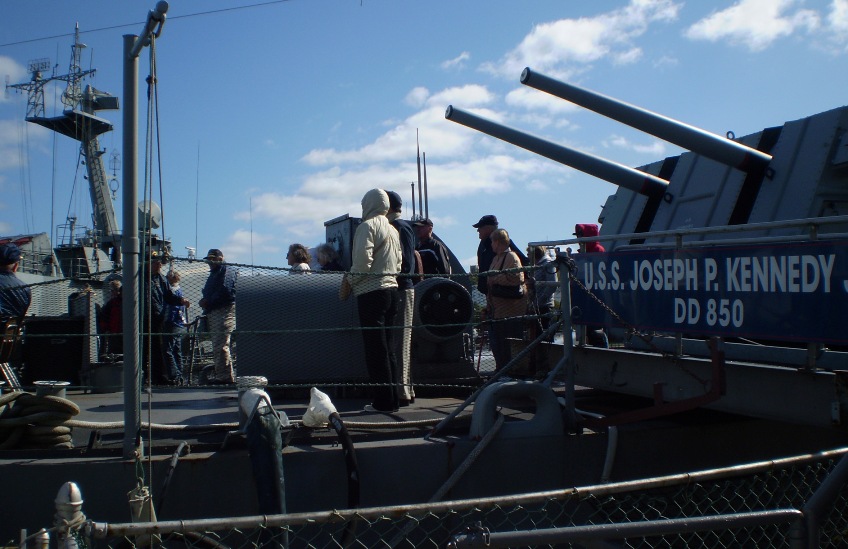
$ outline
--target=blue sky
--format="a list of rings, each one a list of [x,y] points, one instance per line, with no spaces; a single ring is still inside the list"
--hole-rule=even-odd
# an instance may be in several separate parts
[[[575,223],[594,222],[614,186],[444,119],[449,104],[536,135],[634,167],[681,152],[674,146],[520,84],[519,77],[524,66],[721,134],[732,130],[738,137],[845,104],[848,87],[848,0],[726,0],[706,2],[659,0],[568,2],[561,0],[428,0],[318,0],[258,1],[174,0],[156,48],[163,179],[166,234],[181,257],[187,246],[222,248],[230,261],[284,267],[287,245],[298,241],[312,247],[325,239],[323,222],[346,213],[359,216],[361,195],[374,186],[398,191],[405,199],[405,214],[411,215],[410,182],[417,182],[416,133],[426,160],[430,215],[439,234],[467,267],[475,262],[477,235],[471,224],[493,212],[521,247],[529,241],[569,238]],[[14,83],[28,81],[27,62],[45,57],[67,73],[74,25],[78,21],[85,44],[82,67],[98,69],[91,83],[99,90],[122,95],[122,34],[137,34],[154,0],[5,0],[0,36],[0,73]],[[13,92],[0,96],[0,234],[47,232],[69,214],[88,220],[91,211],[75,143],[24,122],[26,97]],[[116,130],[100,138],[103,149],[121,152],[121,112],[104,111]],[[147,49],[140,60],[140,79],[150,73]],[[55,92],[48,89],[48,113],[55,112]]]

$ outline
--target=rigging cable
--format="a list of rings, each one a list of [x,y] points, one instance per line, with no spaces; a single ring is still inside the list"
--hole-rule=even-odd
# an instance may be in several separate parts
[[[142,364],[147,374],[148,426],[152,421],[152,379],[154,374],[152,366],[152,339],[157,336],[152,333],[152,289],[147,288],[152,284],[150,260],[153,247],[152,216],[153,212],[152,191],[152,97],[151,88],[155,83],[155,66],[153,62],[155,36],[152,32],[149,36],[150,44],[150,74],[147,79],[147,110],[145,143],[143,196],[146,201],[146,208],[144,208],[145,252],[142,256],[143,264],[143,274],[140,278],[142,282],[145,312],[142,316],[146,329],[147,337],[145,341],[147,359]],[[148,449],[146,453],[150,479],[152,477],[152,429],[148,428]]]
[[[240,6],[211,10],[178,16],[168,16],[168,21],[215,14],[232,11],[238,11],[246,9],[261,7],[288,2],[292,0],[269,0],[269,1]],[[64,33],[55,35],[12,42],[0,44],[0,48],[47,40],[63,38],[70,36],[75,36],[75,33]],[[79,31],[80,35],[137,26],[138,25],[144,25],[145,21],[136,22],[102,27],[86,31]]]
[[[57,132],[53,132],[52,137],[52,157],[51,190],[51,198],[50,221],[48,228],[50,240],[54,247],[57,241],[56,237],[59,236],[53,231],[56,231],[55,217],[56,199],[56,185],[57,163]],[[57,86],[53,86],[54,93],[53,110],[54,116],[57,102],[56,94],[57,90]],[[57,43],[56,48],[56,59],[59,60],[59,47]],[[53,69],[53,77],[56,73],[56,64]]]
[[[158,99],[158,76],[156,64],[155,47],[155,42],[151,39],[150,48],[150,64],[153,81],[153,103],[155,122],[156,165],[158,172],[159,193],[161,217],[160,224],[160,234],[164,249],[167,249],[165,237],[165,215],[163,186],[160,131]]]
[[[200,179],[199,178],[200,147],[200,145],[198,142],[197,157],[196,182],[195,203],[195,238],[194,242],[195,252],[197,252],[198,248],[198,222],[199,188]]]

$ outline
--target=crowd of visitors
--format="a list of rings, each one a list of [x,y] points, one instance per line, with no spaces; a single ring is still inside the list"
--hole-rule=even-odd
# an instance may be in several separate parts
[[[455,260],[446,245],[434,235],[434,220],[423,216],[409,221],[402,219],[403,201],[397,192],[373,188],[362,197],[362,220],[356,227],[348,257],[342,257],[337,242],[321,243],[312,251],[301,243],[290,244],[286,256],[290,274],[330,272],[344,273],[339,295],[342,300],[354,295],[363,341],[367,371],[374,386],[368,410],[391,413],[416,400],[412,372],[412,339],[415,308],[415,285],[431,277],[451,277]],[[536,338],[546,330],[558,313],[555,302],[558,275],[555,261],[544,246],[529,247],[525,256],[493,214],[486,214],[473,224],[480,240],[477,252],[477,289],[486,301],[480,311],[481,331],[487,338],[498,371],[507,366],[512,358],[511,339]],[[163,275],[162,266],[169,258],[158,250],[150,250],[143,265],[146,273],[142,311],[143,354],[147,377],[155,384],[176,385],[183,383],[184,357],[190,303],[180,287],[181,273],[174,269]],[[210,383],[231,384],[236,381],[230,340],[236,327],[235,305],[238,268],[226,263],[222,250],[213,247],[204,258],[210,269],[198,304],[204,316],[212,350],[214,373],[207,378]],[[24,316],[31,300],[31,290],[14,276],[22,253],[13,243],[0,246],[0,320]],[[97,324],[101,339],[101,355],[120,355],[122,351],[122,281],[112,279],[104,289],[109,293],[98,313]],[[588,333],[589,345],[608,346],[607,336],[601,329]],[[536,354],[530,356],[530,374],[547,369],[544,355]],[[598,225],[577,224],[574,233],[579,237],[598,235]],[[604,252],[600,243],[581,243],[581,253]]]

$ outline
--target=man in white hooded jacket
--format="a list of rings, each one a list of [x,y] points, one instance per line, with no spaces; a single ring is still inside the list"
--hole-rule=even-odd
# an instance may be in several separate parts
[[[355,231],[352,248],[352,266],[342,285],[349,284],[351,292],[356,296],[365,354],[370,381],[377,385],[373,392],[373,404],[366,406],[366,411],[393,412],[398,410],[399,405],[394,374],[396,368],[393,347],[393,320],[396,315],[398,305],[396,276],[400,271],[402,260],[402,251],[397,230],[390,223],[386,216],[389,209],[389,197],[382,189],[372,189],[365,194],[362,200],[362,222]],[[345,298],[343,290],[340,295]]]

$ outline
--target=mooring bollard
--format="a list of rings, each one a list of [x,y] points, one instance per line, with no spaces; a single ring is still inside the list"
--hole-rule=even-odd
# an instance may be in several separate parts
[[[81,510],[83,501],[79,487],[73,482],[66,482],[59,490],[55,500],[56,512],[54,525],[57,529],[57,540],[59,548],[68,549],[76,549],[80,546],[77,541],[79,530],[84,524],[87,519]]]

